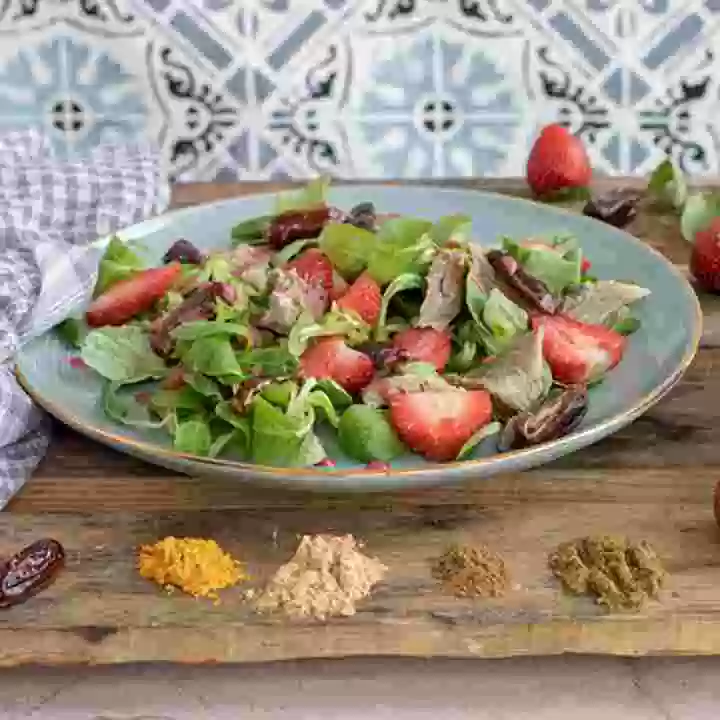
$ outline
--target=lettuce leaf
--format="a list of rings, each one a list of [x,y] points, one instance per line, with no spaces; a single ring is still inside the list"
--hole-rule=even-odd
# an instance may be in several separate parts
[[[430,234],[432,223],[425,220],[409,218],[394,218],[383,223],[375,237],[375,243],[367,265],[368,273],[383,287],[401,274],[417,274],[424,275],[433,257],[437,247]]]
[[[297,467],[315,465],[327,455],[313,432],[314,414],[312,408],[292,406],[285,411],[271,404],[261,396],[256,396],[251,407],[251,456],[254,463],[279,467]]]
[[[375,336],[378,341],[383,342],[388,339],[390,333],[387,324],[387,316],[389,305],[392,299],[401,292],[413,289],[420,289],[424,287],[425,282],[421,276],[410,273],[406,273],[395,278],[387,287],[384,292],[382,297],[381,308],[375,330]]]
[[[628,283],[600,280],[592,284],[584,284],[573,294],[566,298],[563,307],[563,311],[578,321],[591,324],[606,324],[611,326],[616,322],[618,315],[625,307],[634,303],[649,295],[650,291],[640,286]]]
[[[325,226],[318,239],[319,247],[328,257],[336,270],[347,279],[353,279],[362,273],[370,260],[378,241],[376,234],[367,230],[348,224],[331,223]]]
[[[102,398],[103,409],[108,417],[124,425],[142,428],[157,428],[167,424],[170,419],[168,415],[158,416],[151,413],[148,406],[138,401],[135,393],[121,390],[121,386],[111,383],[107,383],[103,391]]]
[[[405,453],[405,448],[388,419],[386,412],[368,405],[353,405],[345,410],[340,421],[338,431],[338,440],[341,448],[347,455],[358,461],[366,463],[375,460],[387,462]]]
[[[322,206],[326,204],[326,199],[330,184],[330,178],[326,177],[320,177],[312,180],[303,188],[297,190],[280,193],[276,196],[275,207],[275,213],[280,214],[292,211],[300,211]]]
[[[529,409],[537,402],[546,397],[552,385],[552,376],[543,356],[542,347],[543,331],[520,335],[505,353],[475,370],[470,371],[466,377],[476,377],[487,391],[506,408],[516,411],[524,411]]]
[[[99,264],[97,280],[94,291],[94,297],[99,296],[119,281],[127,279],[145,269],[145,264],[130,247],[115,235],[110,241]]]
[[[288,337],[288,350],[293,356],[298,357],[305,351],[311,339],[332,336],[343,336],[350,345],[357,345],[369,340],[372,329],[360,318],[354,314],[346,313],[340,310],[333,309],[324,316],[320,322],[316,322],[308,313],[303,313],[290,330]]]
[[[152,351],[146,329],[133,324],[116,327],[106,327],[89,332],[83,342],[80,354],[82,360],[99,374],[112,382],[120,385],[136,383],[145,380],[163,377],[166,373],[166,366],[162,359]]]
[[[451,241],[462,244],[466,243],[470,238],[472,219],[470,216],[458,214],[441,217],[428,231],[431,238],[438,246],[442,246]]]
[[[522,266],[527,273],[540,280],[547,286],[551,293],[558,295],[566,289],[580,283],[581,277],[582,254],[574,238],[567,236],[560,236],[547,240],[540,238],[531,240],[524,244],[519,244],[509,238],[503,238],[503,249],[512,255]]]

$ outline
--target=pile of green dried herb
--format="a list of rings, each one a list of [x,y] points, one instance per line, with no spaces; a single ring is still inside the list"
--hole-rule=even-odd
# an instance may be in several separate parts
[[[432,568],[432,576],[441,582],[446,590],[457,597],[498,597],[503,595],[508,585],[508,574],[502,558],[484,546],[474,547],[453,545],[434,561]]]
[[[549,567],[566,589],[573,594],[593,596],[598,604],[612,612],[637,610],[643,606],[649,598],[657,597],[666,574],[656,553],[647,541],[632,542],[626,538],[607,536],[582,538],[561,544],[549,557]]]

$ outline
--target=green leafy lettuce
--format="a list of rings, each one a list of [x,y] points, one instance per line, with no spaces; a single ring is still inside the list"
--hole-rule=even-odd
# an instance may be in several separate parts
[[[143,262],[127,243],[114,236],[110,241],[99,264],[98,274],[94,292],[95,297],[103,293],[113,285],[122,280],[128,279],[144,269],[145,265]]]
[[[377,233],[367,265],[368,273],[383,287],[401,274],[418,274],[423,275],[429,266],[437,247],[430,233],[433,226],[429,221],[411,218],[393,218],[383,223]]]
[[[369,462],[373,460],[378,460],[388,462],[401,454],[405,451],[405,447],[398,437],[388,419],[386,411],[367,405],[352,405],[344,411],[339,424],[338,433],[338,440],[341,448],[349,456],[361,462]]]
[[[319,247],[328,257],[336,270],[347,279],[354,279],[363,272],[371,259],[374,249],[378,242],[378,238],[375,233],[349,224],[332,223],[325,226],[318,239]]]
[[[542,281],[553,294],[560,294],[566,289],[580,283],[581,277],[582,254],[575,240],[566,236],[560,236],[550,240],[536,239],[526,244],[521,245],[509,238],[503,238],[503,248],[519,262],[527,273]]]
[[[83,342],[80,354],[83,361],[100,375],[116,384],[129,384],[162,377],[167,373],[164,361],[152,351],[147,332],[142,326],[130,324],[118,327],[106,327],[89,332]]]

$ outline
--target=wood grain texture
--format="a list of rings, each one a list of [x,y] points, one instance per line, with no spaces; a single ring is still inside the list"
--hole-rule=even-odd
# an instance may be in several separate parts
[[[239,662],[356,655],[471,656],[572,653],[651,654],[720,653],[720,533],[712,518],[712,489],[720,474],[720,300],[704,296],[705,327],[702,348],[683,381],[660,404],[629,427],[598,444],[540,469],[458,486],[378,495],[327,495],[259,489],[237,483],[178,476],[104,448],[58,426],[51,449],[39,472],[0,517],[0,558],[41,536],[55,536],[68,550],[68,565],[55,586],[26,604],[0,614],[0,666],[24,663]],[[320,623],[293,623],[255,615],[239,588],[226,591],[220,606],[176,594],[168,596],[138,576],[134,566],[136,545],[170,534],[212,536],[249,565],[253,586],[259,585],[291,554],[301,533],[350,532],[366,541],[368,550],[391,568],[387,579],[353,618]],[[671,575],[662,599],[636,615],[606,616],[589,601],[563,596],[546,568],[546,555],[558,542],[581,534],[630,532],[655,544]],[[514,586],[504,600],[460,601],[443,595],[429,573],[429,561],[453,541],[488,544],[506,558]],[[673,218],[645,207],[631,230],[682,266],[689,252]],[[275,188],[251,184],[178,186],[174,197],[178,206]],[[471,182],[457,184],[523,195],[520,181]],[[618,181],[599,181],[608,188]]]

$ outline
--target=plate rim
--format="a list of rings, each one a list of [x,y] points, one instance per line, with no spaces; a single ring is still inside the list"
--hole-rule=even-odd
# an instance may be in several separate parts
[[[317,477],[319,472],[328,479],[381,474],[389,478],[421,478],[444,471],[449,475],[465,474],[497,463],[530,466],[535,456],[550,455],[560,456],[564,445],[571,444],[579,450],[625,426],[647,411],[677,384],[697,354],[702,335],[703,315],[699,299],[685,274],[664,255],[642,240],[622,230],[603,224],[603,229],[643,249],[664,264],[679,281],[693,309],[693,322],[690,340],[677,364],[657,386],[641,397],[629,408],[578,432],[538,445],[475,459],[430,464],[425,467],[371,471],[363,467],[346,469],[277,467],[236,460],[210,458],[179,452],[148,442],[114,434],[83,421],[35,391],[16,361],[14,371],[17,381],[30,398],[65,425],[101,443],[130,451],[143,457],[160,457],[176,463],[194,463],[241,473],[283,478],[290,476],[300,478]],[[600,222],[562,207],[544,205],[525,198],[484,190],[435,184],[369,183],[339,183],[333,188],[419,190],[427,189],[445,194],[469,194],[501,199],[506,203],[528,205],[559,216],[593,223]],[[196,212],[199,208],[208,209],[251,198],[257,200],[274,199],[278,192],[260,191],[176,209],[119,230],[118,234],[163,220],[171,221]]]

